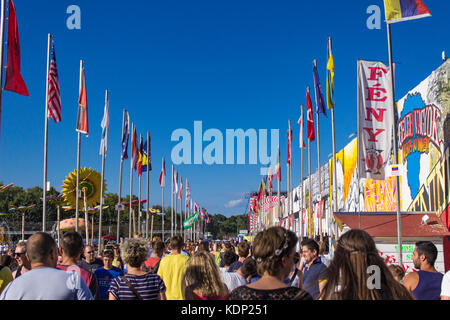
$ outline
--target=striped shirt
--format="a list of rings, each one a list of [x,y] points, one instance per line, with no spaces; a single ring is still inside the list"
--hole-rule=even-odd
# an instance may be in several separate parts
[[[164,283],[162,279],[156,274],[151,273],[147,273],[147,274],[140,276],[130,274],[126,274],[125,277],[128,279],[144,300],[157,300],[160,293],[165,292],[166,288]],[[108,292],[111,292],[114,297],[118,300],[138,300],[137,296],[136,296],[123,279],[123,277],[118,277],[113,279],[110,286]]]

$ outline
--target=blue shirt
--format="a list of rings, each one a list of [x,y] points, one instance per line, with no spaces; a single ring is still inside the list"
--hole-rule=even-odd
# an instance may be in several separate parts
[[[95,272],[98,282],[100,293],[100,299],[105,300],[109,299],[108,298],[108,291],[110,287],[111,283],[113,279],[124,274],[122,270],[121,269],[116,267],[112,267],[112,269],[107,270],[103,267],[99,267]]]
[[[314,300],[316,300],[320,294],[319,285],[319,280],[324,280],[325,272],[327,268],[325,264],[321,262],[321,258],[317,257],[308,268],[307,263],[304,268],[302,279],[303,285],[303,289],[309,293],[310,293]]]

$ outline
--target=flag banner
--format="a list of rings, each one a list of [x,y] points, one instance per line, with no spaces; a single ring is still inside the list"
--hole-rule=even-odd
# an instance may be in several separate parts
[[[108,145],[108,141],[109,121],[109,95],[108,93],[107,98],[105,104],[104,111],[104,115],[101,123],[102,133],[100,148],[100,155],[104,155],[106,156]]]
[[[276,179],[279,183],[281,180],[281,171],[280,154],[280,148],[278,148],[278,154],[276,168],[275,167],[276,175]]]
[[[48,115],[46,116],[53,118],[54,122],[57,123],[61,121],[62,117],[61,106],[61,102],[59,82],[56,60],[55,50],[53,40],[52,41],[52,46],[50,60],[50,68],[48,76]]]
[[[184,219],[183,225],[184,229],[188,229],[192,228],[194,224],[198,219],[198,213],[196,212],[185,220]]]
[[[335,104],[334,99],[334,72],[335,68],[334,63],[334,59],[331,51],[329,48],[329,55],[327,65],[327,93],[326,91],[327,99],[327,105],[328,109],[333,108]]]
[[[144,148],[142,135],[140,135],[139,147],[138,156],[138,176],[139,178],[142,174],[142,170],[144,153]]]
[[[129,115],[127,111],[125,109],[126,117],[124,127],[122,134],[122,144],[121,159],[124,160],[128,159],[127,148],[128,150],[129,132]]]
[[[313,108],[309,90],[309,87],[307,90],[307,98],[306,96],[307,102],[307,137],[310,142],[314,141],[315,139],[314,119],[313,116]]]
[[[389,68],[380,62],[362,61],[358,61],[358,108],[359,130],[358,134],[359,140],[359,162],[360,178],[379,180],[385,180],[386,175],[385,170],[390,157],[392,148],[393,130],[392,108],[391,77]]]
[[[313,67],[313,75],[314,81],[315,95],[316,109],[317,113],[323,113],[327,117],[326,110],[323,95],[322,88],[320,82],[319,76],[317,70],[317,65],[316,60],[314,60]]]
[[[150,133],[149,136],[149,142],[148,141],[144,142],[143,147],[143,151],[142,168],[142,172],[145,172],[152,171],[151,159],[151,142]],[[148,153],[150,154],[147,154],[147,143],[150,143],[149,147],[148,148]]]
[[[139,150],[137,138],[136,127],[133,128],[133,133],[131,143],[131,160],[134,171],[135,169],[136,171],[137,167],[139,156]]]
[[[431,12],[427,7],[422,0],[384,0],[386,20],[387,23],[393,23],[422,18],[431,16]]]
[[[25,83],[20,73],[21,69],[21,61],[20,48],[18,26],[15,8],[13,1],[9,0],[8,32],[7,52],[7,56],[6,79],[4,89],[5,90],[11,91],[24,96],[29,96],[29,94]]]
[[[183,185],[183,181],[181,176],[180,178],[180,186],[178,195],[178,199],[181,200],[182,200],[182,195]]]
[[[273,177],[272,164],[269,168],[268,173],[268,187],[270,193],[273,189]]]
[[[189,206],[189,203],[191,199],[190,198],[190,188],[187,177],[186,179],[186,197],[185,195],[186,208],[190,207]]]
[[[287,134],[287,164],[290,164],[292,159],[291,158],[291,154],[292,136],[292,130],[290,129],[288,129]]]
[[[81,69],[81,76],[79,96],[78,105],[78,110],[77,121],[76,132],[84,133],[87,137],[89,133],[88,122],[88,116],[87,95],[85,73],[84,65]]]
[[[304,127],[304,118],[303,109],[303,105],[301,105],[301,110],[300,117],[298,121],[299,127],[299,145],[300,149],[302,149],[306,148],[306,145],[304,141],[304,133],[303,135]]]
[[[178,171],[175,171],[174,180],[174,188],[173,193],[176,194],[178,193]]]
[[[165,177],[166,173],[165,168],[165,160],[163,157],[162,166],[161,172],[160,174],[159,181],[161,188],[164,188],[165,184]]]

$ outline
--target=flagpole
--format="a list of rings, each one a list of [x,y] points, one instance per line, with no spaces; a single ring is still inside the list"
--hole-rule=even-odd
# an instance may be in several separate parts
[[[277,179],[278,185],[278,193],[277,210],[277,216],[278,220],[281,220],[280,211],[280,183],[281,181]],[[280,160],[280,146],[278,146],[278,160]],[[280,168],[277,167],[276,173],[276,175],[279,169],[281,174],[281,162],[280,164]],[[277,164],[278,166],[278,161]]]
[[[164,243],[165,239],[165,230],[164,225],[165,215],[164,200],[164,196],[165,180],[165,175],[164,176],[163,174],[162,179],[164,179],[164,185],[162,188],[161,186],[162,196],[162,240]],[[164,157],[162,160],[162,168],[164,168],[164,174],[165,174],[165,170]]]
[[[147,131],[147,201],[146,220],[146,238],[148,238],[148,225],[149,217],[148,219],[149,211],[149,205],[150,207],[149,198],[149,180],[151,160],[150,157],[150,132]],[[151,238],[153,238],[153,230],[154,218],[154,214],[152,214],[151,227]]]
[[[289,169],[290,179],[290,187],[291,199],[290,204],[291,218],[290,218],[294,223],[294,209],[293,207],[294,201],[293,182],[293,176],[292,171],[293,167],[292,154],[292,131],[291,122],[292,121],[288,120],[289,124],[289,147],[290,153],[289,151],[290,157]],[[290,228],[294,229],[294,224],[290,225]]]
[[[45,113],[45,122],[44,145],[44,151],[43,184],[43,200],[42,223],[42,231],[45,232],[46,228],[46,205],[47,199],[46,201],[47,181],[47,161],[48,139],[48,91],[49,85],[48,78],[50,67],[50,55],[52,35],[48,33],[48,41],[47,62],[46,85],[46,90]],[[2,29],[0,38],[2,38],[2,43],[1,47],[3,50],[3,27]],[[0,87],[2,82],[1,77],[0,78]],[[3,60],[2,63],[2,67],[1,71],[3,71]],[[2,7],[4,4],[4,0],[2,0]],[[2,49],[0,53],[2,56]],[[3,6],[1,11],[3,12]],[[1,18],[3,19],[3,13]],[[2,22],[2,28],[3,26],[3,21]],[[0,99],[1,104],[1,98]],[[1,92],[0,96],[1,97]]]
[[[3,74],[4,66],[3,64],[4,60],[3,56],[5,55],[3,54],[4,48],[4,39],[6,7],[6,2],[5,0],[1,0],[1,7],[0,28],[0,39],[1,43],[0,48],[0,64],[1,62],[0,69],[0,124],[1,122],[1,115],[2,99],[3,85],[2,87],[3,81]],[[1,129],[1,123],[0,125],[0,131]]]
[[[121,153],[120,169],[119,182],[118,205],[119,204],[121,203],[122,180],[123,162],[123,158]],[[117,213],[117,234],[116,241],[119,242],[120,228],[120,208],[118,208]],[[124,134],[125,118],[126,111],[124,108],[123,113],[122,132],[122,138]]]
[[[77,170],[76,191],[76,199],[75,226],[75,231],[79,232],[78,231],[79,205],[79,180],[80,160],[81,139],[81,134],[82,133],[78,132],[77,154]],[[83,60],[80,60],[80,72],[79,87],[81,91],[82,80],[82,76]],[[84,224],[87,224],[86,220]]]
[[[101,184],[100,202],[99,217],[99,222],[98,243],[98,252],[102,251],[101,250],[101,245],[100,247],[101,241],[101,236],[102,220],[102,216],[104,200],[104,173],[105,165],[106,147],[107,141],[108,140],[104,141],[102,147],[103,147],[102,152],[102,163]],[[105,92],[105,105],[108,103],[109,99],[109,92],[107,89]],[[109,129],[109,121],[108,121],[106,130],[108,131]],[[109,109],[107,111],[109,114]],[[107,136],[107,134],[105,138],[106,140]]]
[[[318,105],[316,105],[317,122],[317,140],[318,160],[318,173],[319,193],[320,197],[319,204],[319,237],[321,242],[323,240],[322,229],[322,214],[320,208],[321,208],[320,203],[322,199],[321,188],[321,172],[320,151],[320,136],[319,127],[320,129],[319,122],[319,114]],[[317,68],[317,62],[315,59],[313,62],[315,68]],[[318,103],[318,97],[316,97],[316,104]]]
[[[132,207],[132,194],[133,172],[133,154],[131,154],[130,157],[130,191],[129,210],[129,238],[133,237],[132,236],[132,214],[133,216]],[[133,123],[131,127],[132,140],[133,142],[134,130],[134,125]],[[131,148],[133,147],[132,145]]]
[[[395,98],[394,72],[393,61],[392,46],[391,31],[390,24],[387,22],[388,47],[389,51],[389,63],[391,79],[392,105],[392,111],[394,131],[394,159],[393,164],[396,165],[398,164],[398,131],[397,114]],[[400,201],[400,182],[398,174],[395,179],[397,194],[396,192],[397,207],[396,205],[397,223],[397,239],[399,251],[399,263],[401,267],[403,265],[402,248],[402,238],[401,231],[402,229],[401,224]]]
[[[330,225],[335,215],[338,210],[337,203],[338,205],[337,192],[337,164],[336,153],[335,130],[335,123],[334,104],[334,100],[332,105],[330,106],[331,108],[332,135],[333,153],[333,175],[334,179],[333,184],[333,203],[332,210],[333,214],[330,218]],[[328,39],[328,59],[331,55],[332,49],[332,39],[330,36]],[[334,229],[335,236],[336,241],[337,239],[337,224],[335,218],[335,231]],[[330,240],[331,240],[331,235],[329,236]]]
[[[143,153],[141,156],[141,173],[138,178],[139,178],[139,186],[138,190],[139,194],[138,207],[138,225],[137,232],[138,234],[141,230],[141,183],[142,173],[142,169]],[[142,134],[140,134],[140,144],[138,145],[141,145],[142,139]],[[147,205],[148,207],[148,204]]]
[[[179,192],[176,192],[174,196],[175,206],[174,223],[174,235],[176,235],[178,230],[177,231],[178,223],[178,204],[177,193]],[[176,181],[175,182],[177,187],[178,185],[178,173],[176,170],[175,177]]]
[[[171,186],[172,184],[171,195],[171,237],[173,237],[174,233],[174,225],[173,221],[174,217],[173,198],[174,184],[174,167],[172,163],[172,177],[171,182],[172,180]]]
[[[302,130],[301,135],[302,139],[299,143],[301,150],[301,206],[299,202],[299,207],[300,207],[299,211],[300,229],[301,229],[300,234],[301,236],[300,241],[303,239],[304,235],[303,215],[304,201],[304,192],[303,180],[304,178],[303,173],[304,169],[303,148],[303,142],[304,144],[303,134],[304,130],[303,129],[304,124],[303,107],[303,103],[301,106],[301,121],[302,125],[299,130]]]

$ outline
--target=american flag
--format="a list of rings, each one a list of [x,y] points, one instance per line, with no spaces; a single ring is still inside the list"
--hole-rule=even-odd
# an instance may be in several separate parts
[[[53,119],[55,123],[61,122],[61,103],[59,83],[58,73],[57,69],[56,60],[55,50],[53,41],[52,40],[51,60],[50,64],[50,68],[48,76],[48,85],[49,83],[48,92],[48,117]]]

